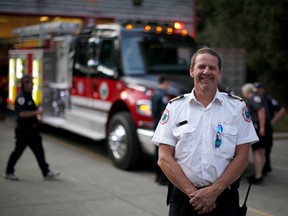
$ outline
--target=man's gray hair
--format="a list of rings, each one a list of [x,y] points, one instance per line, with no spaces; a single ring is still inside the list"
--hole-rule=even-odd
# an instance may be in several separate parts
[[[222,61],[220,55],[213,49],[208,47],[204,47],[198,50],[194,54],[191,59],[191,65],[190,67],[194,68],[196,59],[197,56],[201,54],[209,54],[217,58],[218,62],[218,66],[221,71],[222,65]]]

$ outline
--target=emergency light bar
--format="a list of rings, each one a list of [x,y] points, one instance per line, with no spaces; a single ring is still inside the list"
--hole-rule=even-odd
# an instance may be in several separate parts
[[[138,29],[142,29],[146,32],[165,33],[170,35],[171,34],[180,34],[183,36],[184,36],[188,35],[188,31],[185,27],[184,23],[180,22],[173,22],[167,23],[161,22],[151,22],[135,21],[125,20],[121,20],[117,22],[120,22],[122,26],[123,26],[128,30]]]
[[[14,30],[11,32],[15,35],[17,35],[21,37],[37,35],[57,34],[71,34],[79,32],[81,28],[81,24],[80,23],[68,22],[50,22],[52,23],[47,23],[41,24],[25,27],[21,27]]]

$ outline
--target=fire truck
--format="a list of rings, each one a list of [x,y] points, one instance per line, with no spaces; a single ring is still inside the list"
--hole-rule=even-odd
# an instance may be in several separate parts
[[[157,86],[158,75],[164,74],[170,79],[170,85],[168,91],[171,98],[191,91],[193,82],[189,75],[190,59],[196,48],[194,40],[185,28],[185,24],[180,22],[168,23],[164,22],[128,21],[121,20],[110,24],[101,24],[91,27],[82,27],[78,23],[59,22],[23,27],[14,30],[13,34],[17,35],[18,41],[9,52],[9,106],[12,110],[16,96],[20,88],[20,80],[23,74],[31,74],[33,78],[33,97],[36,103],[42,106],[44,111],[42,119],[43,123],[70,131],[95,140],[106,140],[108,153],[115,166],[126,170],[136,168],[144,153],[153,155],[154,147],[151,141],[153,134],[153,121],[150,109],[150,98]]]

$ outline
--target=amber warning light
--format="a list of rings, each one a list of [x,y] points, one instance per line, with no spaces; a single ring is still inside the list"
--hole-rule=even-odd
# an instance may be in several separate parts
[[[173,28],[169,27],[168,27],[166,31],[168,35],[169,34],[172,34],[173,32]]]
[[[127,24],[126,27],[127,30],[131,30],[133,27],[131,24]]]
[[[146,33],[147,32],[151,30],[151,26],[147,25],[146,25],[144,29],[145,29]]]
[[[159,33],[161,33],[163,28],[161,26],[157,26],[156,28],[156,32]]]
[[[170,23],[170,25],[166,23],[166,24],[152,23],[147,24],[139,22],[135,24],[130,23],[126,23],[124,24],[126,29],[127,30],[129,31],[135,29],[142,29],[146,32],[164,33],[165,33],[169,35],[176,33],[174,34],[180,34],[183,36],[187,36],[189,32],[187,31],[189,30],[185,29],[185,26],[183,22],[178,22]]]

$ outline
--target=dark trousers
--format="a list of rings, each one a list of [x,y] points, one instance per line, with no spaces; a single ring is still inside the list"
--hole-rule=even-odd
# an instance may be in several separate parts
[[[238,189],[236,188],[230,188],[232,189],[227,189],[223,191],[217,199],[216,202],[217,206],[213,211],[206,214],[203,214],[203,216],[238,216],[239,212],[239,196]],[[199,216],[199,214],[195,211],[193,207],[189,202],[189,198],[183,193],[175,187],[174,186],[170,199],[170,203],[169,216]]]
[[[15,147],[13,151],[10,156],[7,164],[6,173],[14,173],[14,168],[18,160],[28,145],[30,149],[31,149],[35,156],[39,166],[42,172],[42,175],[45,176],[49,171],[49,166],[46,162],[45,159],[45,155],[42,143],[42,139],[40,135],[36,130],[32,129],[32,131],[22,130],[16,129],[15,132],[16,136],[16,140]]]

